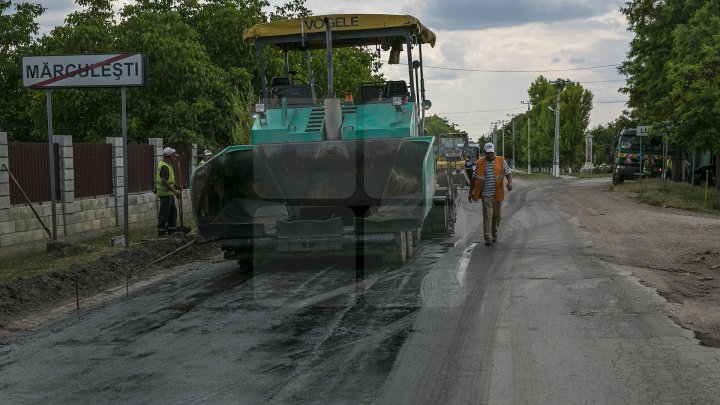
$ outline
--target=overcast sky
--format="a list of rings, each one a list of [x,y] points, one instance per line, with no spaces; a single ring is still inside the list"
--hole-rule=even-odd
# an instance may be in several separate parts
[[[622,113],[627,97],[616,90],[624,84],[623,77],[617,73],[617,65],[624,60],[632,35],[627,30],[627,22],[618,10],[624,0],[382,0],[306,0],[306,5],[314,14],[351,13],[411,14],[436,33],[438,42],[434,48],[423,47],[427,98],[432,99],[433,107],[429,112],[445,116],[475,138],[490,131],[492,121],[509,120],[508,114],[521,113],[527,108],[519,102],[528,100],[527,89],[540,74],[550,79],[565,78],[579,82],[593,93],[595,102],[591,116],[591,127],[610,122]],[[47,10],[40,20],[44,33],[56,25],[62,24],[67,14],[77,8],[73,0],[45,0],[40,2]],[[385,73],[389,79],[403,79],[406,67],[386,66]],[[285,1],[270,0],[272,4],[281,4]],[[451,70],[438,68],[466,69]]]

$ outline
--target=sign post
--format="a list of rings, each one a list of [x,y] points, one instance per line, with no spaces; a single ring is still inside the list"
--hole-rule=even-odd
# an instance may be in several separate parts
[[[123,187],[124,215],[124,222],[125,244],[126,249],[129,249],[129,221],[128,186],[129,182],[128,163],[127,130],[126,121],[126,87],[121,87],[121,126],[122,138],[123,160],[123,173],[124,183]]]
[[[53,135],[52,106],[52,97],[51,90],[49,88],[46,92],[47,115],[48,121],[48,134],[49,164],[50,186],[51,212],[52,230],[52,239],[53,241],[57,240],[57,227],[56,204],[56,197],[55,168]]]
[[[663,185],[666,186],[667,177],[667,173],[668,147],[668,142],[669,132],[672,127],[672,121],[664,122],[665,128],[663,138]]]
[[[643,162],[644,158],[643,147],[643,137],[647,137],[651,129],[651,126],[637,126],[636,130],[636,134],[639,138],[640,146],[640,151],[637,157],[639,161],[639,178],[642,179],[643,175]]]
[[[145,86],[147,82],[147,57],[140,53],[119,53],[115,54],[57,55],[39,56],[23,56],[22,74],[24,87],[47,90],[48,136],[50,163],[50,183],[52,214],[53,240],[57,238],[56,223],[56,208],[55,171],[54,167],[51,88],[96,88],[117,87],[121,88],[121,125],[122,129],[124,216],[125,246],[129,247],[128,172],[127,128],[126,123],[126,88]]]

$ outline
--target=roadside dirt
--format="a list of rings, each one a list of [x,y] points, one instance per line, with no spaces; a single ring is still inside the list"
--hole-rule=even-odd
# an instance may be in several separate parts
[[[670,302],[666,313],[679,325],[694,332],[704,346],[720,347],[720,217],[704,214],[651,206],[637,202],[636,195],[630,193],[612,192],[608,184],[570,187],[567,192],[559,193],[556,203],[561,209],[575,217],[579,227],[585,230],[593,242],[590,252],[603,260],[619,265],[637,277],[643,284],[655,289]]]
[[[166,239],[148,241],[130,251],[123,250],[111,256],[106,256],[97,261],[84,265],[75,265],[36,277],[20,279],[0,285],[0,332],[0,336],[23,328],[19,322],[23,318],[48,312],[59,306],[74,302],[78,298],[83,301],[113,288],[125,285],[127,275],[129,285],[136,284],[178,265],[199,260],[207,260],[220,252],[217,244],[205,244],[195,241],[196,236],[176,234]],[[58,244],[52,254],[62,256],[81,254],[86,250],[80,245],[68,245]],[[191,244],[154,265],[149,265],[154,261],[188,244]]]

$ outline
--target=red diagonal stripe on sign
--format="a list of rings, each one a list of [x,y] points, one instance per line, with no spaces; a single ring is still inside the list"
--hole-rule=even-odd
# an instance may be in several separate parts
[[[106,60],[102,61],[96,63],[66,74],[31,85],[30,87],[43,87],[45,86],[78,74],[83,73],[89,70],[109,64],[138,54],[134,53],[127,53],[125,54],[120,54]]]

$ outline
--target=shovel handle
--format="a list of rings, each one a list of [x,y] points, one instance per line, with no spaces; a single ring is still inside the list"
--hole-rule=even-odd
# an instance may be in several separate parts
[[[184,227],[184,223],[183,206],[182,193],[182,189],[181,187],[179,194],[178,200],[179,204],[179,208],[180,226],[183,227]]]

